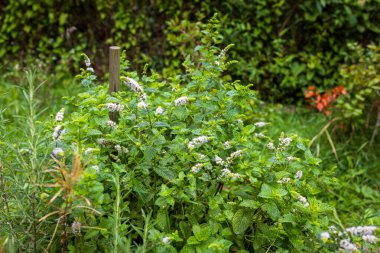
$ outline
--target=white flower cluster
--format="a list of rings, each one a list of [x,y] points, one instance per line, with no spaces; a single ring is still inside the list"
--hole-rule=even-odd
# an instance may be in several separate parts
[[[254,125],[257,127],[263,127],[269,123],[263,122],[256,122]]]
[[[228,141],[227,141],[223,143],[224,148],[227,149],[231,148],[231,143]]]
[[[357,245],[351,242],[352,237],[360,237],[365,242],[374,244],[379,240],[373,233],[379,227],[373,226],[362,226],[352,227],[346,228],[344,232],[339,232],[334,225],[329,228],[333,235],[335,235],[335,243],[339,243],[340,250],[343,250],[347,252],[355,252],[358,250]],[[321,232],[321,240],[326,243],[330,237],[330,234],[327,232]]]
[[[91,167],[97,172],[98,174],[100,170],[99,166],[95,165]]]
[[[243,151],[242,150],[238,150],[230,154],[230,155],[227,159],[226,158],[227,164],[231,164],[233,161],[239,157],[241,157]]]
[[[188,98],[187,96],[183,96],[179,98],[174,101],[175,106],[177,106],[184,105],[188,103]]]
[[[160,107],[157,107],[156,111],[155,109],[155,115],[158,116],[162,114],[163,114],[164,111],[162,107],[158,106]]]
[[[299,196],[298,199],[304,206],[304,207],[308,207],[309,205],[309,203],[305,197],[301,196]]]
[[[232,173],[227,167],[223,169],[221,175],[222,178],[227,177],[234,179],[239,179],[241,177],[240,174],[236,173]]]
[[[363,235],[362,237],[363,241],[374,244],[375,243],[377,242],[377,237],[373,235]]]
[[[93,153],[94,149],[92,148],[87,148],[84,152],[85,155],[89,155],[89,154]]]
[[[281,184],[285,184],[290,182],[291,179],[286,177],[284,178],[283,178],[277,181],[277,183]]]
[[[63,108],[56,114],[55,119],[57,122],[62,122],[64,119],[64,108]]]
[[[87,68],[86,67],[86,71],[93,72],[94,72],[94,70],[91,66],[91,62],[89,58],[86,56],[85,57],[85,64]]]
[[[112,121],[113,120],[109,120],[108,119],[107,124],[109,127],[114,129],[118,127],[117,126],[116,122]]]
[[[350,239],[344,239],[340,241],[340,247],[344,250],[348,251],[349,252],[354,252],[358,250],[356,246],[352,243],[351,244]]]
[[[198,163],[192,167],[191,170],[193,173],[197,173],[202,169],[204,165],[200,163]]]
[[[112,103],[107,103],[106,106],[109,111],[114,112],[119,112],[123,110],[124,109],[124,105],[120,104]]]
[[[129,86],[132,90],[138,94],[140,101],[137,106],[138,106],[138,108],[146,109],[148,106],[148,105],[145,101],[147,98],[147,96],[144,91],[142,87],[142,86],[139,85],[137,81],[131,78],[127,77],[126,76],[127,81],[124,81],[125,84]]]
[[[189,150],[191,150],[195,148],[196,147],[198,147],[205,143],[206,143],[210,140],[209,139],[207,136],[202,136],[195,138],[189,142],[187,146]]]
[[[115,149],[120,153],[127,153],[130,151],[125,147],[120,146],[122,145],[117,144],[116,146],[115,144]]]
[[[327,232],[325,231],[321,233],[320,236],[322,241],[324,242],[328,241],[329,237],[330,239],[330,234]]]
[[[289,162],[295,160],[295,157],[291,156],[288,156],[287,159]]]
[[[289,146],[290,142],[291,144],[292,138],[286,137],[288,138],[279,138],[280,146],[284,147]]]
[[[346,228],[346,231],[350,233],[353,236],[373,235],[373,232],[378,228],[375,226],[360,226],[356,227],[352,227]]]
[[[162,240],[163,243],[165,244],[169,244],[171,242],[172,238],[170,237],[164,237]]]
[[[267,148],[271,150],[274,150],[275,148],[274,144],[271,142],[270,141],[267,145]]]
[[[97,141],[98,144],[103,145],[107,144],[107,141],[103,138],[99,138]]]
[[[301,170],[300,170],[296,172],[295,178],[297,179],[301,179],[303,175],[303,171]]]
[[[237,150],[229,155],[225,162],[221,157],[217,156],[216,155],[214,160],[217,165],[224,166],[224,168],[221,173],[220,178],[228,177],[233,179],[237,179],[241,177],[240,174],[236,173],[232,173],[229,168],[229,167],[233,161],[242,155],[243,151],[241,150]]]
[[[54,141],[59,141],[61,140],[64,133],[65,133],[65,129],[62,129],[62,127],[60,124],[56,126],[52,135],[53,142]]]
[[[260,133],[255,133],[255,135],[254,133],[255,137],[260,138],[265,138],[266,136],[264,134]]]
[[[216,156],[214,160],[217,165],[219,165],[224,166],[225,164],[225,163],[222,158],[221,158],[218,156]]]
[[[62,158],[64,156],[64,152],[62,148],[58,147],[57,147],[55,148],[54,148],[52,152],[52,156],[53,156],[58,159]]]
[[[149,106],[148,105],[145,101],[141,100],[137,105],[138,108],[141,109],[145,109]]]

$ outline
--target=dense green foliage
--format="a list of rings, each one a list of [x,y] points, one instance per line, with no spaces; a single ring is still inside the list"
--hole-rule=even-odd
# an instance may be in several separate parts
[[[169,77],[181,63],[193,47],[200,44],[203,22],[219,12],[221,34],[218,41],[224,38],[224,43],[237,45],[232,57],[240,62],[232,68],[231,74],[247,83],[253,82],[255,88],[266,98],[285,101],[293,101],[302,97],[302,88],[310,84],[329,87],[341,83],[337,69],[340,64],[350,62],[351,56],[347,43],[352,42],[363,44],[378,42],[380,1],[376,0],[328,0],[286,1],[282,0],[226,1],[87,1],[61,1],[53,0],[33,1],[5,0],[0,5],[0,43],[3,45],[0,50],[0,57],[8,56],[21,62],[31,56],[36,56],[51,63],[53,68],[70,65],[75,69],[78,61],[74,54],[84,51],[89,55],[97,55],[95,67],[100,70],[104,64],[106,46],[116,44],[126,49],[129,57],[134,63],[148,62],[157,70],[165,70]]]
[[[1,67],[0,86],[0,252],[325,252],[376,252],[379,246],[380,205],[379,138],[380,117],[379,82],[379,1],[318,0],[308,1],[255,0],[251,1],[105,1],[7,0],[0,3],[0,44]],[[109,95],[106,65],[107,47],[112,44],[122,45],[121,90]],[[312,108],[306,108],[300,99],[309,85],[305,97]],[[270,101],[295,102],[299,105],[273,105]]]

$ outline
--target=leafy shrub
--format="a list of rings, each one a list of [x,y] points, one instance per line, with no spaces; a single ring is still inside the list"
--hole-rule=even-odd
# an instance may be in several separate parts
[[[303,98],[302,89],[308,86],[309,82],[318,83],[325,88],[331,88],[339,83],[339,75],[336,70],[340,63],[348,63],[353,58],[346,43],[351,42],[367,44],[371,41],[378,43],[379,1],[318,0],[296,1],[259,0],[249,1],[177,1],[173,2],[161,1],[58,1],[54,0],[28,1],[8,0],[0,3],[0,43],[7,45],[0,48],[0,56],[4,59],[14,58],[21,62],[31,55],[53,63],[51,67],[66,73],[68,65],[77,70],[79,58],[74,56],[85,50],[87,54],[96,54],[98,59],[105,59],[106,46],[117,44],[127,50],[136,68],[143,62],[150,62],[154,69],[165,72],[169,76],[175,75],[182,61],[178,56],[186,57],[193,47],[200,44],[202,26],[215,12],[219,13],[221,35],[227,43],[237,45],[232,57],[240,62],[231,68],[231,76],[242,79],[244,83],[253,83],[263,97],[270,100],[293,101]],[[93,66],[100,72],[105,62],[100,60]]]
[[[154,71],[148,76],[146,68],[141,78],[134,72],[127,72],[127,61],[122,64],[122,89],[110,95],[106,84],[99,84],[91,69],[83,71],[78,77],[89,87],[88,91],[68,100],[75,108],[69,113],[59,112],[51,124],[53,131],[52,154],[57,164],[57,173],[50,180],[59,189],[47,189],[48,199],[54,209],[62,211],[45,216],[45,223],[58,216],[65,222],[57,222],[58,233],[64,234],[62,243],[74,252],[123,251],[131,249],[141,252],[151,251],[158,252],[211,252],[248,251],[263,252],[281,250],[302,252],[320,249],[319,233],[327,228],[330,214],[335,210],[318,199],[320,181],[329,180],[318,168],[319,160],[313,157],[307,147],[307,141],[295,135],[288,136],[283,133],[273,139],[263,130],[270,126],[259,117],[258,101],[253,91],[237,82],[224,82],[222,73],[230,63],[226,61],[226,49],[221,50],[214,46],[215,30],[210,26],[205,32],[209,34],[185,62],[186,73],[164,80]],[[116,122],[109,119],[109,112],[119,112]],[[70,180],[69,173],[74,173]]]
[[[347,94],[346,93],[346,89],[342,86],[338,86],[321,93],[319,91],[315,86],[310,86],[307,91],[305,95],[306,102],[308,102],[312,108],[316,108],[318,111],[322,112],[327,116],[331,113],[331,109],[334,109],[334,104],[339,96]]]

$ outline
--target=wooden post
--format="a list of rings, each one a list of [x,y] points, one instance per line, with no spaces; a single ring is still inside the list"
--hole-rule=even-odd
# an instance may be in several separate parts
[[[112,95],[113,92],[117,92],[119,90],[120,74],[120,47],[116,46],[111,46],[109,49],[109,74],[110,72],[109,81],[109,93]],[[111,120],[117,122],[118,118],[118,112],[110,112],[109,116]]]

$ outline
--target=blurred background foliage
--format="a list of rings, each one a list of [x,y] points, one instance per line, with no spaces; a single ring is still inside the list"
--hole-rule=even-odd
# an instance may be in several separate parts
[[[341,64],[349,64],[357,60],[357,55],[352,53],[349,48],[349,42],[364,46],[371,42],[377,44],[379,40],[380,25],[380,0],[255,0],[251,1],[235,0],[175,1],[153,0],[128,1],[102,0],[43,0],[39,1],[17,0],[4,0],[0,5],[0,57],[2,71],[14,67],[12,61],[23,66],[37,57],[57,74],[77,69],[79,62],[79,52],[85,52],[94,59],[97,72],[103,74],[106,70],[107,50],[109,45],[118,45],[127,50],[127,54],[135,69],[147,62],[155,69],[167,76],[182,67],[181,63],[193,47],[200,43],[202,28],[214,14],[218,13],[221,35],[220,40],[224,45],[235,44],[231,58],[239,61],[230,70],[231,77],[241,79],[243,83],[253,83],[263,98],[269,101],[292,103],[301,100],[305,87],[312,85],[329,88],[339,85],[341,81],[338,69]]]

